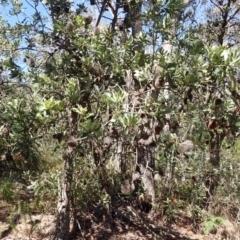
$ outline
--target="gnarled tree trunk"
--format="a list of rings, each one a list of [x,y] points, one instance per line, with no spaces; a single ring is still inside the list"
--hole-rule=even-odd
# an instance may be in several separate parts
[[[63,168],[63,172],[61,178],[59,179],[58,200],[57,213],[57,217],[56,232],[57,240],[68,240],[69,238],[70,223],[71,197],[71,191],[73,172],[72,166],[73,164],[73,158],[74,148],[70,147],[71,146],[66,146],[66,148],[63,154],[63,159],[64,163]],[[70,136],[76,137],[77,139],[78,121],[78,116],[76,112],[70,111],[69,118],[70,128],[69,132]]]
[[[147,195],[151,196],[152,200],[155,198],[154,179],[154,168],[155,150],[155,146],[139,146],[137,152],[137,168],[136,170],[140,173],[141,177],[142,184],[146,195]]]
[[[60,240],[67,240],[69,239],[70,217],[70,208],[71,190],[70,192],[72,181],[72,151],[71,149],[67,149],[64,153],[63,159],[64,161],[63,174],[59,180],[58,200],[57,213],[58,214],[57,219],[57,227],[56,231],[57,239]]]
[[[146,195],[152,196],[150,197],[153,201],[155,197],[154,180],[154,170],[155,148],[155,144],[151,145],[141,146],[141,145],[137,147],[137,164],[136,171],[140,173],[142,185]],[[133,23],[132,24],[132,34],[133,38],[136,38],[138,34],[142,31],[142,23],[141,14],[142,2],[133,2],[130,8],[130,12],[132,19]],[[135,46],[134,50],[140,50],[141,48],[141,44],[135,42]],[[148,129],[148,132],[151,132],[151,129]]]
[[[220,160],[221,144],[224,138],[224,134],[221,132],[219,132],[216,130],[210,132],[211,136],[210,144],[209,148],[210,156],[210,163],[212,168],[208,173],[206,179],[205,184],[207,188],[206,196],[207,198],[207,206],[208,206],[211,196],[214,196],[216,193],[219,181],[219,174],[214,172],[219,169],[220,165]]]

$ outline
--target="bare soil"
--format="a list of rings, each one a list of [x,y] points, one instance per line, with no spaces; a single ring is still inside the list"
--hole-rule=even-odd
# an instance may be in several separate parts
[[[79,214],[77,231],[73,229],[70,239],[77,240],[122,240],[120,239],[129,240],[165,239],[167,240],[174,239],[184,239],[179,237],[169,236],[161,237],[156,235],[146,227],[144,223],[135,222],[131,220],[127,220],[120,216],[115,216],[108,218],[108,215],[101,209],[96,209],[93,211],[83,212]],[[0,207],[0,239],[7,240],[49,240],[54,238],[55,216],[52,214],[46,214],[36,213],[31,215],[27,214],[22,215],[12,212],[10,206],[6,205]],[[227,220],[214,232],[209,235],[202,234],[201,223],[196,224],[186,217],[180,216],[177,217],[174,223],[167,225],[162,220],[159,215],[151,216],[151,221],[147,215],[141,215],[142,219],[153,222],[155,226],[161,226],[178,233],[186,239],[213,240],[240,240],[240,230]]]

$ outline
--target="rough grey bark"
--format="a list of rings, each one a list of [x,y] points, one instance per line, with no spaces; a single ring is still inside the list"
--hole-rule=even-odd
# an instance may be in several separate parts
[[[155,196],[154,181],[154,162],[155,150],[155,146],[139,146],[137,152],[137,161],[138,163],[137,168],[136,170],[140,173],[141,177],[141,181],[146,195],[148,195],[152,196],[152,200],[154,200]]]
[[[224,134],[222,133],[220,133],[216,130],[210,132],[211,136],[209,152],[210,152],[210,160],[211,168],[207,174],[205,184],[207,188],[206,196],[207,200],[207,207],[208,207],[211,197],[215,195],[218,187],[219,181],[219,175],[214,171],[217,169],[219,169],[220,165],[220,160],[221,144],[224,138]]]
[[[132,21],[132,34],[133,38],[136,38],[138,34],[142,31],[142,24],[141,13],[142,3],[141,1],[137,2],[134,1],[131,6],[130,9],[130,13]],[[141,49],[141,43],[135,43],[135,45],[134,50],[138,50]]]
[[[139,34],[142,30],[142,25],[141,14],[142,2],[140,1],[138,2],[134,2],[132,5],[130,14],[131,14],[133,22],[132,27],[132,34],[133,38],[136,38],[137,34]]]
[[[141,182],[146,195],[151,195],[152,199],[153,201],[155,196],[154,181],[154,174],[153,176],[154,170],[155,146],[153,145],[155,144],[143,145],[140,143],[142,142],[138,142],[137,151],[137,164],[136,171],[140,173],[141,178]],[[142,31],[142,23],[141,14],[142,2],[134,2],[136,1],[132,2],[131,1],[130,12],[132,23],[132,34],[133,38],[136,38],[138,34]],[[135,43],[134,51],[140,50],[142,46],[141,43]],[[149,127],[148,131],[151,135],[150,125],[149,123]],[[145,135],[144,130],[141,134]]]
[[[71,149],[67,149],[64,154],[63,158],[64,162],[63,174],[59,180],[58,200],[57,213],[58,214],[57,219],[57,227],[56,231],[57,237],[58,240],[67,240],[69,239],[70,217],[70,206],[71,192],[70,192],[72,181],[72,151]]]
[[[56,236],[56,240],[68,240],[69,238],[70,221],[71,199],[71,189],[73,174],[72,170],[73,156],[74,150],[73,146],[68,145],[65,150],[63,154],[63,159],[64,163],[63,166],[63,170],[61,178],[59,180],[58,198],[57,213]],[[69,115],[69,119],[70,127],[69,132],[70,136],[75,137],[77,138],[78,122],[78,116],[76,112],[70,111]]]

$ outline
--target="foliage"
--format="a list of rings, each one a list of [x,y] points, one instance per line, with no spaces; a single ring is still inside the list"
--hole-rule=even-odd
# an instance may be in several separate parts
[[[84,5],[72,4],[68,1],[32,1],[24,5],[19,1],[2,1],[1,5],[5,8],[11,17],[15,16],[17,20],[10,23],[8,18],[0,17],[1,71],[0,92],[1,96],[0,139],[0,171],[10,170],[19,173],[28,187],[28,194],[33,195],[37,207],[44,208],[44,203],[48,201],[56,203],[55,199],[62,188],[60,182],[68,181],[71,198],[71,209],[77,210],[88,207],[92,203],[106,204],[119,195],[122,183],[130,178],[140,168],[139,155],[140,149],[154,149],[153,164],[144,168],[151,169],[152,178],[154,173],[162,175],[161,182],[155,182],[156,198],[160,197],[164,204],[159,204],[168,220],[172,220],[176,213],[188,206],[199,220],[200,210],[209,204],[210,195],[218,198],[231,195],[236,200],[239,191],[237,155],[239,151],[239,65],[240,61],[239,48],[238,24],[234,20],[239,10],[233,11],[227,10],[236,7],[235,0],[220,1],[213,6],[209,3],[206,12],[193,1],[149,1],[142,6],[142,12],[137,20],[137,6],[142,3],[131,2],[128,10],[125,6],[119,6],[124,9],[123,20],[124,28],[120,29],[117,18],[109,19],[111,26],[106,23],[99,26],[101,30],[97,35],[91,21],[91,11]],[[1,191],[4,201],[11,202],[16,198],[12,180],[3,180]],[[203,226],[208,234],[222,218],[211,217]],[[195,148],[183,153],[178,151],[179,145],[187,139],[193,142]],[[134,35],[134,23],[141,21],[142,31]],[[69,143],[69,137],[74,137],[78,140],[73,148]],[[32,10],[32,16],[26,16],[24,12],[24,6]],[[135,195],[147,190],[138,186],[135,190]],[[198,21],[197,16],[201,13],[208,21]],[[164,47],[165,43],[171,45],[171,52]],[[101,10],[108,10],[112,7],[107,5]],[[132,28],[132,35],[127,31]]]
[[[222,221],[223,221],[225,220],[221,217],[217,216],[213,216],[209,218],[204,222],[204,230],[206,234],[209,234],[213,229],[217,228]]]
[[[5,179],[1,181],[1,187],[0,191],[1,195],[1,200],[3,200],[7,202],[11,202],[16,198],[17,194],[13,187],[13,180],[11,179]]]

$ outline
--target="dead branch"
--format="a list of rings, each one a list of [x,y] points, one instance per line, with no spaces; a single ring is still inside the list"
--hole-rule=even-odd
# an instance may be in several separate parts
[[[150,223],[149,219],[145,218],[144,219],[131,207],[127,207],[128,212],[124,212],[112,207],[112,210],[115,215],[120,217],[124,220],[129,221],[133,224],[142,226],[146,228],[152,233],[154,234],[157,239],[169,239],[170,237],[174,239],[174,238],[180,240],[196,240],[198,239],[194,239],[187,237],[189,236],[184,236],[184,235],[176,231],[169,228],[164,227],[155,225],[151,223]]]

